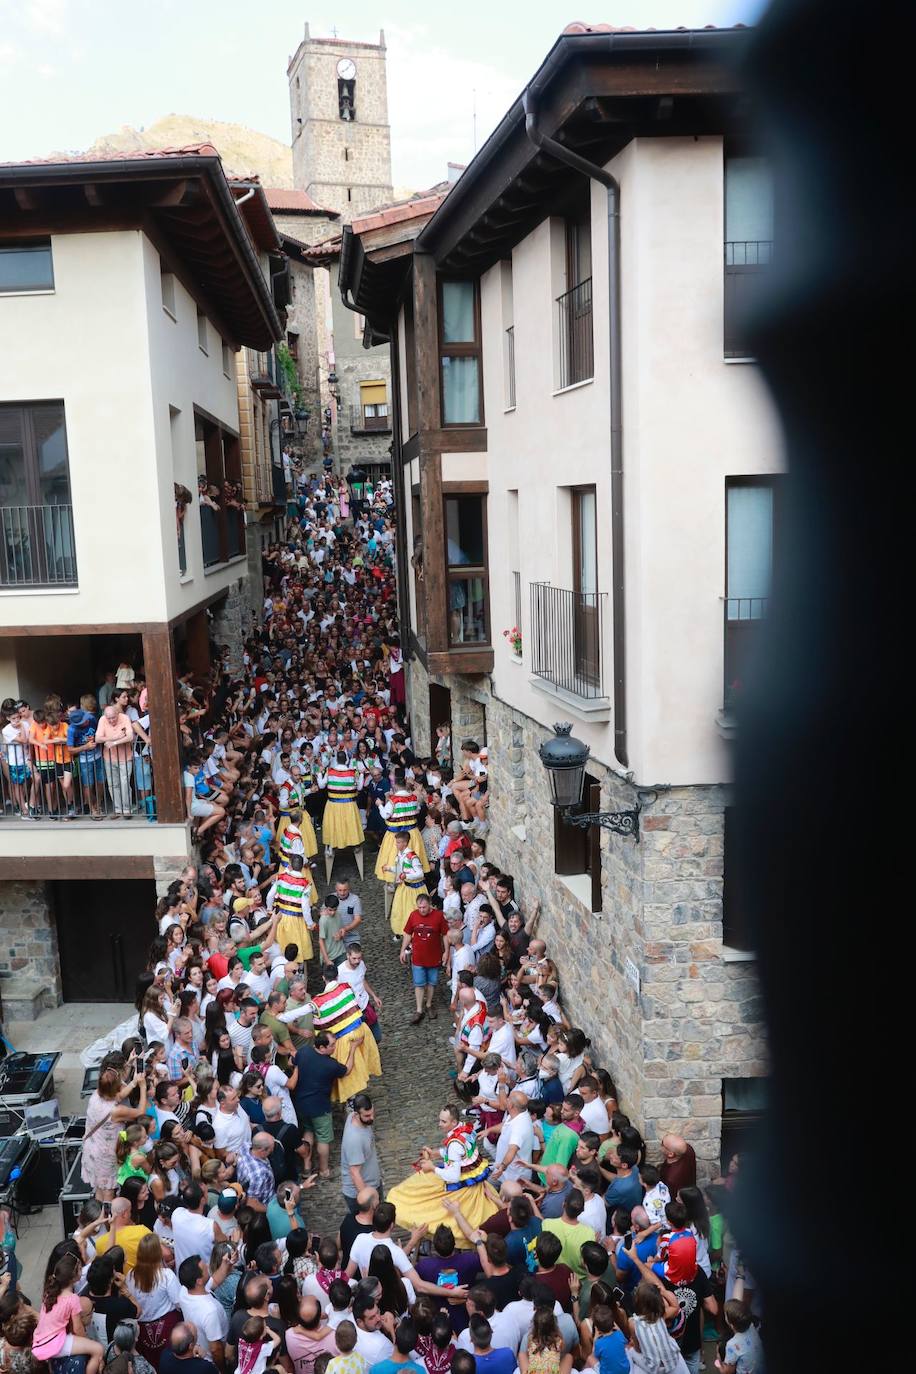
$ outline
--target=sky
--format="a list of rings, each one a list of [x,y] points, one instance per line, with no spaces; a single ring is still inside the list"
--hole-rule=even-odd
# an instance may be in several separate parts
[[[13,161],[60,151],[80,151],[123,125],[144,126],[171,112],[234,121],[288,142],[290,134],[286,66],[309,20],[312,35],[377,41],[380,27],[386,34],[394,185],[421,189],[445,178],[447,161],[468,162],[532,75],[564,26],[573,19],[660,28],[756,22],[765,8],[765,0],[610,0],[601,5],[537,0],[460,0],[459,4],[418,6],[413,0],[351,0],[343,7],[321,0],[261,0],[132,0],[0,0],[0,161]]]

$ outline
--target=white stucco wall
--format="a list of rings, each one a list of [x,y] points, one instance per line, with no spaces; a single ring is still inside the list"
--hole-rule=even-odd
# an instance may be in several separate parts
[[[778,422],[756,366],[725,364],[722,355],[723,158],[721,138],[638,140],[609,164],[621,185],[624,464],[625,474],[629,765],[640,782],[705,783],[727,780],[730,756],[714,722],[722,697],[726,477],[781,471],[784,461]],[[595,383],[557,395],[553,393],[553,296],[550,223],[541,224],[513,253],[517,409],[504,414],[500,268],[487,272],[482,285],[485,384],[487,389],[490,572],[497,695],[547,725],[563,712],[530,685],[528,671],[514,663],[501,632],[515,617],[507,542],[493,537],[508,514],[508,490],[518,489],[524,634],[530,640],[528,584],[536,579],[571,587],[568,486],[594,483],[597,493],[599,590],[611,589],[606,192],[592,183]],[[575,731],[602,761],[613,763],[613,725],[575,720]],[[606,691],[613,694],[611,596],[605,617]]]
[[[176,281],[177,324],[161,308],[159,256],[141,230],[57,235],[53,236],[54,292],[0,297],[0,402],[64,400],[78,575],[78,589],[0,592],[0,612],[6,625],[99,624],[163,621],[241,576],[237,566],[204,579],[196,510],[192,506],[186,521],[191,582],[179,586],[173,487],[174,477],[196,490],[192,416],[195,401],[237,433],[236,383],[223,375],[219,334],[210,326],[210,357],[198,348],[196,304]],[[173,476],[168,405],[179,408],[188,439]]]
[[[143,272],[148,311],[151,419],[158,459],[156,467],[160,538],[163,555],[166,619],[170,619],[246,574],[247,561],[243,555],[230,565],[204,572],[198,505],[190,505],[185,520],[187,575],[180,580],[174,508],[174,481],[182,482],[196,497],[198,468],[195,445],[194,408],[195,404],[236,435],[239,431],[237,380],[233,357],[229,378],[222,370],[222,339],[213,324],[207,320],[208,355],[199,347],[197,327],[197,303],[179,282],[175,283],[176,320],[162,308],[159,257],[153,244],[143,236]],[[179,411],[173,428],[170,419],[171,410]]]

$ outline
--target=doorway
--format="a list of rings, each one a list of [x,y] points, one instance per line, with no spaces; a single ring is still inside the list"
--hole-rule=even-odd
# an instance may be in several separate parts
[[[430,750],[430,754],[434,754],[437,740],[436,727],[441,724],[447,724],[451,727],[451,694],[450,689],[430,680],[429,687]],[[453,752],[448,761],[453,767]]]
[[[154,880],[59,880],[50,884],[57,928],[64,1002],[121,1002],[133,1000],[136,978],[145,966],[148,950],[156,931],[153,915],[156,903],[156,889]]]

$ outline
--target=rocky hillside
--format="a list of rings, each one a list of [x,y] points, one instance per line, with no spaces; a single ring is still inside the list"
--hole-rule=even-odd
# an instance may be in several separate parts
[[[141,130],[125,125],[116,132],[100,137],[87,152],[92,153],[138,150],[210,142],[219,150],[227,173],[233,175],[258,174],[263,185],[279,187],[292,187],[292,150],[280,141],[239,124],[214,120],[207,120],[188,115],[168,114]]]

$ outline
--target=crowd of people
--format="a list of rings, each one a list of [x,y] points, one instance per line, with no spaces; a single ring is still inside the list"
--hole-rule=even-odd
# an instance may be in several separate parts
[[[48,1258],[43,1292],[23,1295],[11,1264],[0,1283],[0,1372],[31,1374],[45,1361],[63,1374],[68,1360],[122,1374],[350,1374],[412,1372],[567,1374],[572,1370],[682,1374],[702,1368],[704,1338],[714,1340],[720,1374],[762,1374],[757,1295],[723,1220],[739,1161],[715,1184],[698,1187],[696,1155],[687,1140],[668,1135],[655,1159],[563,1005],[560,954],[539,935],[539,910],[487,854],[488,756],[479,740],[461,740],[456,754],[445,722],[428,757],[411,747],[396,613],[391,484],[382,480],[368,498],[325,474],[298,479],[284,542],[266,551],[264,612],[247,640],[240,679],[217,653],[214,681],[176,683],[186,749],[185,800],[200,856],[160,898],[148,964],[139,979],[136,1032],[103,1059],[88,1110],[81,1173],[96,1195]],[[427,1053],[416,1026],[441,1017],[454,1091],[438,1112],[438,1136],[384,1186],[372,1091],[384,1062]],[[341,849],[356,855],[362,884],[383,883],[385,917],[369,917],[338,862]],[[397,1045],[386,1034],[382,978],[400,980],[412,1014]],[[311,1200],[340,1186],[336,1225],[315,1230]],[[364,948],[369,920],[384,922],[384,944],[373,930],[371,969]]]

